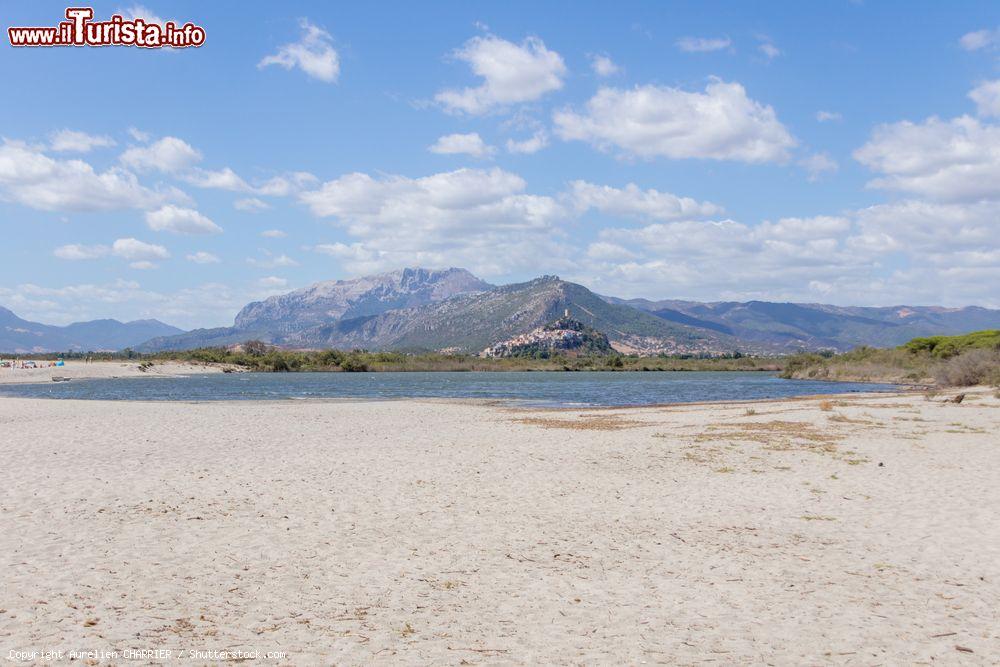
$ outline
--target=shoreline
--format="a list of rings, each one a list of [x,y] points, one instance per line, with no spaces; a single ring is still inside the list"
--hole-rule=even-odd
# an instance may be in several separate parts
[[[789,377],[783,376],[780,369],[766,368],[659,368],[649,367],[627,368],[566,368],[556,367],[534,368],[372,368],[356,371],[347,371],[339,368],[275,371],[249,368],[229,363],[181,361],[94,361],[89,363],[73,360],[62,367],[48,367],[28,370],[0,368],[0,385],[25,383],[40,384],[52,381],[52,376],[63,376],[72,379],[126,379],[136,377],[170,377],[222,373],[298,374],[303,373],[588,373],[748,373],[771,374],[786,380],[855,384],[889,384],[921,391],[944,389],[933,383],[913,381],[898,377],[874,378],[869,375],[822,377],[810,377],[796,373]]]
[[[788,401],[913,393],[913,387],[855,383],[850,389],[838,390],[836,386],[811,386],[811,393],[793,393],[782,397],[780,390],[754,391],[752,382],[744,393],[738,378],[732,389],[720,392],[730,397],[703,398],[704,392],[680,390],[676,393],[666,390],[667,395],[619,396],[618,400],[632,398],[635,402],[611,402],[596,395],[575,397],[578,401],[568,400],[571,396],[549,395],[504,395],[505,391],[495,391],[493,396],[482,394],[491,392],[450,390],[454,395],[441,395],[449,392],[421,392],[418,384],[408,396],[405,383],[397,391],[394,380],[384,381],[385,390],[368,391],[365,383],[348,383],[347,387],[355,386],[359,388],[351,396],[350,389],[324,394],[308,389],[313,383],[305,382],[299,396],[294,381],[286,385],[281,378],[259,386],[263,388],[256,392],[244,388],[258,385],[253,381],[240,383],[231,395],[232,385],[193,385],[191,391],[185,392],[181,383],[169,392],[158,392],[154,385],[147,385],[148,396],[145,392],[124,390],[118,382],[104,385],[104,389],[89,392],[85,389],[45,390],[50,384],[36,372],[30,377],[22,377],[12,385],[24,387],[22,392],[1,381],[0,386],[13,388],[0,391],[2,398],[15,399],[125,403],[167,403],[239,405],[258,402],[277,403],[291,401],[304,403],[410,401],[455,404],[490,405],[512,410],[596,410],[653,409],[682,406],[762,404],[777,401]],[[74,387],[88,380],[118,380],[125,383],[136,378],[169,378],[202,377],[227,372],[219,366],[205,373],[205,367],[175,364],[161,367],[154,372],[134,364],[105,364],[99,368],[77,367]],[[754,397],[754,393],[769,393],[778,395]],[[41,369],[47,376],[58,369]],[[793,386],[798,380],[788,380]]]

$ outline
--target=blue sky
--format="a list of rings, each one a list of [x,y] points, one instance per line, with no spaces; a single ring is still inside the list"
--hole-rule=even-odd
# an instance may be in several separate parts
[[[226,325],[245,302],[309,284],[407,266],[462,266],[497,284],[553,273],[615,296],[715,300],[755,298],[864,305],[920,304],[1000,306],[1000,6],[996,3],[831,2],[719,3],[333,3],[233,3],[96,3],[97,18],[117,13],[203,25],[208,39],[201,49],[149,50],[124,47],[24,49],[0,46],[0,72],[9,102],[0,107],[0,223],[5,241],[0,273],[0,303],[29,319],[60,323],[97,317],[156,317],[183,327]],[[4,4],[4,26],[56,25],[66,5],[33,2]]]

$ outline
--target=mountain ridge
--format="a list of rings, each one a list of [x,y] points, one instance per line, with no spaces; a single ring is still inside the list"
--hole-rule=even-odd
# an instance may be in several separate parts
[[[381,313],[390,310],[417,306],[465,293],[487,290],[494,287],[464,269],[453,268],[441,269],[406,268],[380,274],[345,280],[325,281],[247,305],[234,318],[234,327],[238,329],[276,328],[280,330],[300,329],[309,324],[322,324],[333,319],[348,319]]]
[[[84,352],[99,352],[114,351],[137,346],[154,337],[179,334],[184,331],[155,319],[144,319],[125,322],[110,318],[70,323],[64,326],[48,325],[23,319],[7,308],[0,307],[0,352],[9,353]]]
[[[858,345],[895,346],[917,336],[1000,327],[1000,311],[976,307],[957,308],[909,306],[871,307],[755,301],[705,301],[626,299],[598,295],[583,286],[550,275],[515,284],[491,286],[463,269],[446,269],[407,269],[345,281],[328,281],[247,305],[236,318],[233,327],[203,330],[150,341],[142,347],[148,351],[233,344],[256,338],[283,347],[309,349],[336,347],[348,349],[438,350],[473,353],[540,327],[569,308],[574,317],[606,334],[619,352],[647,354],[716,354],[730,352],[777,354],[803,350],[846,350]],[[441,292],[428,286],[439,283],[450,286]]]
[[[744,341],[770,341],[778,350],[792,351],[799,348],[844,351],[860,345],[887,347],[900,345],[915,337],[938,334],[954,334],[995,327],[1000,323],[1000,311],[976,306],[957,307],[925,306],[838,306],[818,303],[747,301],[700,302],[680,300],[621,299],[614,297],[602,297],[610,302],[630,305],[667,319],[676,317],[697,319],[704,326],[724,327],[730,334]]]
[[[735,343],[671,324],[631,307],[609,304],[583,286],[562,280],[555,276],[544,276],[527,282],[501,286],[487,291],[462,295],[416,308],[390,311],[358,321],[344,320],[299,332],[286,341],[294,346],[421,350],[430,349],[466,352],[477,352],[491,345],[537,328],[555,319],[568,309],[572,317],[604,333],[623,350],[720,352],[734,350]],[[676,340],[685,341],[683,349],[677,347]]]

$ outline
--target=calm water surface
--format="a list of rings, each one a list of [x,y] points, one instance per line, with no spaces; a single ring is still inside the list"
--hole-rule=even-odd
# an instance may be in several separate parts
[[[0,385],[0,396],[35,397],[66,399],[173,401],[260,400],[331,398],[343,399],[452,398],[497,399],[537,406],[615,406],[777,398],[816,394],[886,391],[898,389],[892,385],[780,379],[773,373],[751,372],[433,372],[387,373],[250,373],[116,379],[74,380],[70,382],[20,385]]]

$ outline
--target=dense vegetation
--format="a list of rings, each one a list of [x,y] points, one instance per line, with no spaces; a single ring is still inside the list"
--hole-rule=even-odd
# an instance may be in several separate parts
[[[887,349],[860,347],[839,355],[828,355],[809,353],[794,355],[785,361],[783,377],[863,381],[882,381],[925,384],[933,383],[943,386],[968,386],[980,384],[1000,385],[1000,330],[988,330],[955,336],[939,336],[916,338],[897,348]]]
[[[248,370],[277,372],[294,371],[340,371],[344,372],[387,371],[567,371],[598,370],[617,371],[626,370],[649,371],[680,370],[780,370],[779,360],[736,356],[708,358],[659,356],[651,357],[599,354],[572,357],[557,355],[537,358],[526,356],[495,359],[487,359],[465,354],[382,352],[326,350],[322,351],[290,351],[277,349],[256,341],[250,341],[239,349],[205,348],[180,352],[166,352],[142,356],[149,361],[168,360],[223,364]]]
[[[184,351],[143,354],[128,350],[116,353],[68,353],[60,356],[66,359],[169,361],[217,364],[237,370],[268,372],[321,371],[342,372],[417,371],[779,371],[783,377],[846,381],[891,382],[905,384],[936,384],[942,386],[1000,385],[1000,330],[989,330],[956,336],[937,336],[916,338],[897,348],[883,349],[862,346],[845,353],[801,353],[783,357],[750,357],[737,354],[720,356],[674,355],[645,356],[613,354],[590,354],[571,357],[559,354],[486,359],[466,354],[420,353],[325,350],[317,351],[293,351],[280,349],[258,341],[249,341],[235,348],[211,347]],[[15,355],[23,359],[50,359],[58,355]]]
[[[1000,349],[1000,330],[986,330],[963,335],[947,336],[936,336],[915,338],[902,346],[906,350],[915,353],[925,352],[936,358],[947,359],[969,350],[977,349],[996,350]]]

